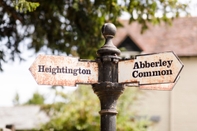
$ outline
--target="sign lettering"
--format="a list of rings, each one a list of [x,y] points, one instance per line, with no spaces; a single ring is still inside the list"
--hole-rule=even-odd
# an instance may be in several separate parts
[[[157,76],[168,75],[172,75],[172,70],[160,70],[162,71],[159,70],[157,71],[149,71],[145,72],[133,71],[132,75],[134,78],[141,77],[152,77]]]
[[[60,66],[52,67],[50,66],[48,67],[44,65],[38,65],[38,72],[41,72],[52,73],[50,74],[55,75],[59,73],[68,74],[72,74],[73,76],[82,75],[91,75],[91,71],[90,69],[86,69],[80,68],[80,67],[76,69],[77,68],[73,69],[72,67],[70,68],[66,66],[64,67],[58,67]]]
[[[159,61],[155,62],[150,62],[150,63],[146,61],[142,62],[144,61],[135,62],[134,67],[133,69],[148,68],[154,67],[158,67],[167,66],[165,67],[170,68],[172,64],[173,60],[164,61],[163,62],[160,58]]]

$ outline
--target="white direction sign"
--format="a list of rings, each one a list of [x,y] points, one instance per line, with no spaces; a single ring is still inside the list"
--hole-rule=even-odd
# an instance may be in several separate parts
[[[161,84],[168,83],[174,83],[179,75],[179,74],[183,67],[183,65],[180,61],[178,57],[172,52],[165,52],[161,53],[155,54],[137,55],[135,59],[129,60],[120,61],[118,65],[119,67],[118,82],[121,83],[139,83],[139,85]]]
[[[74,86],[78,83],[85,84],[90,84],[97,83],[98,81],[98,65],[96,62],[88,61],[78,61],[78,58],[68,57],[63,56],[43,55],[39,55],[29,69],[37,83],[41,85],[55,85],[70,86]]]

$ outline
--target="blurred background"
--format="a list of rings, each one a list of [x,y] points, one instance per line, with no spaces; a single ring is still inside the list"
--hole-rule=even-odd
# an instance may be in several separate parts
[[[161,0],[153,1],[139,0],[128,1],[124,0],[114,1],[99,1],[95,0],[79,1],[71,1],[67,0],[44,2],[17,0],[0,0],[0,70],[0,80],[1,84],[0,91],[0,128],[9,128],[13,130],[31,130],[39,126],[43,130],[51,129],[56,130],[91,130],[95,130],[94,126],[99,129],[99,102],[91,87],[80,87],[42,86],[37,84],[29,71],[29,68],[39,54],[60,55],[78,57],[85,59],[95,59],[97,50],[104,44],[104,38],[102,37],[100,29],[105,22],[111,22],[115,24],[117,28],[117,32],[113,42],[122,52],[121,58],[130,58],[140,54],[155,53],[169,51],[173,51],[180,59],[184,65],[180,78],[172,91],[141,90],[136,87],[127,87],[125,93],[121,96],[119,104],[117,108],[119,112],[117,123],[117,129],[122,130],[147,131],[151,130],[156,131],[183,131],[187,130],[194,131],[197,129],[196,121],[197,121],[196,105],[197,97],[196,95],[197,91],[195,82],[197,71],[196,67],[197,63],[197,2],[194,0],[178,0],[180,1]],[[93,108],[87,109],[87,107],[98,107],[98,109]],[[80,114],[78,117],[72,114]],[[64,119],[58,116],[64,116]],[[82,109],[84,112],[79,113]],[[44,125],[40,126],[41,122]]]

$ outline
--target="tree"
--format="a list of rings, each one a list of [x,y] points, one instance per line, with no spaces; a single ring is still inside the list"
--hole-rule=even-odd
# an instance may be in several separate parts
[[[2,64],[10,60],[14,61],[17,58],[23,61],[22,52],[24,48],[33,49],[35,53],[46,49],[51,51],[51,53],[58,54],[62,53],[78,55],[82,58],[95,58],[97,49],[103,44],[103,40],[100,29],[105,22],[111,22],[118,26],[120,26],[118,19],[121,15],[123,11],[127,12],[131,15],[130,22],[138,21],[142,26],[142,30],[147,29],[147,21],[156,24],[162,21],[169,22],[170,19],[178,17],[180,12],[186,12],[187,5],[179,3],[177,0],[122,0],[123,1],[114,0],[49,0],[39,1],[39,5],[35,11],[31,12],[25,12],[29,6],[20,5],[19,2],[23,1],[28,2],[25,0],[18,0],[19,11],[15,10],[16,5],[14,0],[0,0],[0,39],[1,43],[0,50],[0,68],[2,71]],[[158,12],[162,15],[157,17]],[[171,14],[171,18],[166,17]],[[32,2],[36,2],[36,0],[32,0]],[[29,42],[26,42],[28,38]]]
[[[13,0],[13,4],[14,4],[16,10],[21,12],[25,12],[26,14],[27,11],[31,12],[35,10],[39,5],[39,3],[37,2],[31,2],[24,0]]]
[[[43,105],[45,100],[44,96],[39,93],[40,92],[35,92],[32,97],[33,98],[31,98],[24,104],[27,105]]]
[[[93,93],[91,88],[89,87],[91,86],[80,86],[76,91],[71,94],[65,94],[61,92],[57,94],[63,98],[64,98],[64,101],[46,105],[42,106],[42,109],[47,112],[51,119],[50,121],[42,126],[41,130],[46,131],[50,130],[57,131],[99,131],[100,127],[100,117],[98,111],[99,113],[100,107],[98,97]],[[139,119],[133,119],[135,115],[137,115],[134,111],[132,107],[134,102],[138,97],[140,95],[139,90],[129,88],[124,92],[118,101],[118,105],[117,107],[119,114],[117,118],[117,130],[120,131],[147,131],[148,127],[152,124],[149,120],[145,119],[137,120]]]
[[[99,108],[99,102],[95,95],[93,93],[91,88],[90,87],[86,87],[82,86],[84,87],[79,87],[77,90],[72,93],[68,94],[66,94],[60,91],[56,91],[56,97],[60,97],[64,100],[60,102],[56,102],[52,104],[47,104],[42,106],[42,109],[48,114],[51,119],[48,123],[44,124],[41,130],[45,131],[49,130],[64,131],[75,131],[79,130],[83,131],[84,130],[88,131],[92,131],[96,129],[99,129],[99,116],[98,112]]]

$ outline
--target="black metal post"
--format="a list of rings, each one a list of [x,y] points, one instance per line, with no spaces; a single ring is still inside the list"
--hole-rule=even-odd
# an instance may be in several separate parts
[[[101,131],[116,131],[116,115],[118,112],[116,111],[116,107],[117,101],[120,95],[123,93],[124,89],[124,85],[118,83],[118,64],[120,52],[120,50],[115,47],[112,42],[112,38],[114,37],[116,32],[116,28],[113,24],[109,23],[107,23],[103,25],[102,29],[102,33],[105,38],[105,43],[103,47],[102,47],[97,51],[98,57],[97,62],[98,60],[99,70],[99,83],[95,84],[93,84],[92,88],[99,98],[101,106],[101,111],[99,112],[101,116]]]

